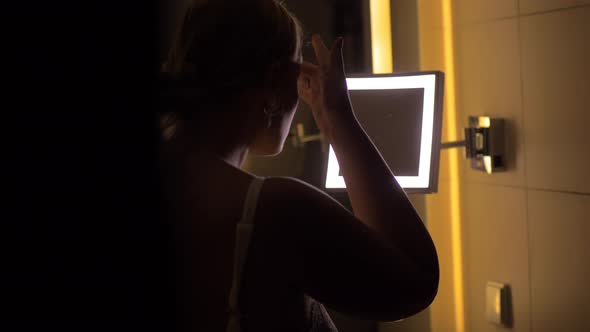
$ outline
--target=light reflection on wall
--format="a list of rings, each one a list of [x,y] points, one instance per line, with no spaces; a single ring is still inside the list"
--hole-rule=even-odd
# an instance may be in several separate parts
[[[390,0],[370,0],[371,31],[372,59],[373,69],[373,73],[377,74],[392,73],[393,71],[392,45],[391,22],[391,7]]]
[[[465,330],[464,314],[463,267],[462,257],[460,200],[459,167],[458,163],[460,158],[458,149],[451,149],[449,159],[449,171],[451,200],[450,200],[452,248],[453,266],[454,299],[455,307],[455,316],[456,332],[462,332]],[[457,126],[456,101],[456,89],[454,60],[453,21],[451,0],[443,0],[442,7],[442,12],[444,47],[444,60],[447,81],[445,97],[446,105],[448,131],[449,141],[459,141],[459,134]]]

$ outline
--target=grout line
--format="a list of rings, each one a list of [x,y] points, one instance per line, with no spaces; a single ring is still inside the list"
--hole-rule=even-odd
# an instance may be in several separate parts
[[[559,12],[573,10],[581,8],[590,7],[590,4],[581,4],[577,5],[574,5],[566,7],[559,8],[540,11],[522,14],[518,15],[521,17],[525,17],[536,16],[546,14]]]
[[[470,26],[476,26],[494,23],[513,19],[522,18],[547,14],[578,9],[583,8],[590,7],[590,4],[586,4],[574,5],[566,7],[546,10],[528,13],[522,14],[520,12],[520,0],[517,6],[517,13],[514,15],[498,17],[497,18],[483,19],[459,23],[459,22],[452,24],[458,28],[464,28]],[[443,29],[446,27],[442,26],[443,27],[435,27],[438,29]]]
[[[513,19],[516,19],[520,16],[517,14],[515,15],[498,17],[489,19],[479,20],[464,22],[455,24],[457,28],[463,28],[473,26],[479,26],[493,23],[497,22],[506,21]]]
[[[524,210],[526,230],[527,246],[528,279],[529,303],[529,331],[534,331],[533,326],[534,322],[533,317],[533,290],[532,267],[532,254],[531,223],[529,209],[529,197],[527,163],[526,153],[527,149],[525,136],[526,131],[525,114],[524,82],[523,59],[523,52],[521,26],[521,18],[519,17],[517,21],[517,35],[518,51],[520,92],[521,122],[522,123],[521,134],[522,150],[521,150],[523,165],[523,173],[525,188],[528,189],[524,191],[525,201],[525,205]],[[517,8],[519,14],[520,12],[520,0],[517,0]]]
[[[464,181],[466,185],[474,184],[477,185],[485,185],[495,187],[502,187],[512,189],[520,189],[524,190],[528,189],[526,186],[514,185],[505,184],[501,183],[493,183],[475,180],[465,179]]]
[[[500,183],[494,183],[475,180],[467,179],[463,179],[464,183],[467,185],[471,184],[478,185],[485,185],[495,187],[501,187],[513,189],[520,189],[530,191],[555,193],[572,195],[581,196],[590,196],[590,192],[580,192],[574,191],[553,189],[536,187],[521,186],[517,185],[512,185]],[[442,182],[451,182],[448,180],[442,180]]]
[[[590,193],[586,192],[580,192],[563,190],[549,189],[545,188],[527,187],[526,189],[530,191],[544,192],[557,193],[573,195],[580,196],[590,196]]]

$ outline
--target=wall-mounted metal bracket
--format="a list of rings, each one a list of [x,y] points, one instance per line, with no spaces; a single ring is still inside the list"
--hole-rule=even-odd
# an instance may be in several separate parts
[[[323,134],[307,135],[306,137],[303,123],[298,123],[295,128],[292,129],[289,135],[291,139],[292,145],[297,148],[301,148],[305,146],[305,144],[310,142],[317,141],[325,142],[325,137]],[[326,144],[322,144],[322,150],[326,149]]]
[[[441,143],[440,149],[448,149],[452,148],[465,147],[466,141],[462,140],[464,141],[445,142]]]
[[[465,147],[465,157],[470,160],[472,169],[483,171],[489,174],[500,171],[505,170],[504,147],[504,120],[499,118],[493,118],[485,116],[471,116],[469,119],[469,127],[464,130],[465,137],[464,141],[449,142],[441,143],[441,149]]]

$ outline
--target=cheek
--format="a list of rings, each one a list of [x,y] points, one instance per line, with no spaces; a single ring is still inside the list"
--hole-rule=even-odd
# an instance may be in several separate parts
[[[286,138],[291,128],[292,123],[295,113],[297,109],[297,104],[299,103],[296,103],[291,110],[284,114],[283,118],[281,122],[281,130],[282,138]]]
[[[292,65],[286,73],[285,78],[285,86],[284,88],[288,90],[290,96],[293,96],[293,94],[298,95],[297,92],[297,87],[298,79],[300,75],[300,71],[299,66]]]
[[[299,70],[290,70],[283,78],[280,83],[279,89],[278,89],[283,111],[286,112],[293,112],[297,107],[299,101],[299,97],[297,84],[299,75]]]
[[[297,104],[299,100],[298,87],[298,80],[299,74],[297,73],[298,74],[291,77],[290,76],[288,90],[290,100],[293,104]]]

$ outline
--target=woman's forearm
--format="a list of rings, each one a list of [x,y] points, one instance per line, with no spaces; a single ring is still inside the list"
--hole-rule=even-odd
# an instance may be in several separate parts
[[[334,124],[329,137],[337,157],[339,165],[345,181],[349,197],[355,216],[381,235],[384,239],[403,250],[411,257],[416,259],[425,264],[431,265],[432,259],[436,259],[436,253],[430,237],[424,225],[404,192],[395,179],[393,174],[377,149],[365,132],[352,112],[341,112],[348,115],[342,117]]]

